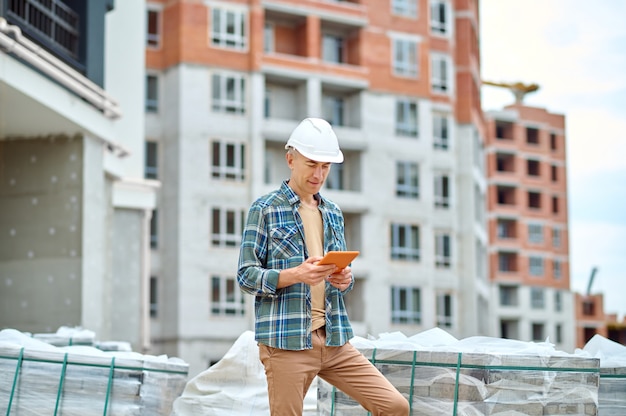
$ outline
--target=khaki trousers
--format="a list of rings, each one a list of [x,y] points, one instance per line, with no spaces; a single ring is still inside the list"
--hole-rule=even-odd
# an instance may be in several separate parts
[[[329,347],[325,346],[326,336],[323,328],[313,332],[312,339],[313,349],[295,351],[278,349],[259,344],[260,359],[264,366],[267,380],[271,416],[302,416],[304,398],[313,380],[316,375],[325,380],[353,398],[374,416],[407,416],[409,412],[409,403],[380,372],[377,368],[349,343],[339,347]]]

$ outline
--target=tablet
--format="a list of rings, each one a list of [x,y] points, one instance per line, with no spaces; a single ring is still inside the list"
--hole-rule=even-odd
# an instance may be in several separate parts
[[[317,264],[335,264],[339,270],[343,269],[349,265],[353,259],[359,255],[360,251],[329,251]]]

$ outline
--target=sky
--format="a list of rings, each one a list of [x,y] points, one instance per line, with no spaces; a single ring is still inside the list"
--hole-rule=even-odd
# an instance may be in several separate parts
[[[525,96],[524,103],[566,116],[566,138],[570,250],[570,277],[572,290],[585,294],[593,266],[597,271],[590,293],[603,293],[605,313],[617,313],[620,317],[626,314],[626,182],[626,24],[626,0],[480,0],[481,60],[481,74],[483,81],[539,83],[540,89]],[[482,86],[483,109],[498,109],[513,102],[513,94],[504,88]]]

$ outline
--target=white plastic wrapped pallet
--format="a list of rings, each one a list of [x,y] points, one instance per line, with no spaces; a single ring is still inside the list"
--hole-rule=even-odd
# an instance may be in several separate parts
[[[178,358],[157,357],[131,352],[105,352],[93,347],[85,346],[56,347],[15,330],[7,329],[0,332],[0,413],[8,415],[37,414],[72,416],[111,415],[129,416],[142,415],[169,415],[173,401],[182,391],[187,380],[188,365]]]
[[[600,359],[599,411],[600,416],[622,416],[626,415],[626,346],[622,345],[598,335],[594,335],[587,343],[582,350],[587,353],[592,357]]]

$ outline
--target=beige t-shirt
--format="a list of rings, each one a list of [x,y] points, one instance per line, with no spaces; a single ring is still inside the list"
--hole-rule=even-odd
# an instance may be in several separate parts
[[[323,243],[323,223],[321,213],[317,208],[314,209],[301,204],[299,208],[299,212],[302,219],[305,236],[305,242],[309,256],[324,256]],[[325,325],[325,280],[316,285],[311,287],[312,305],[312,331],[317,329]]]

